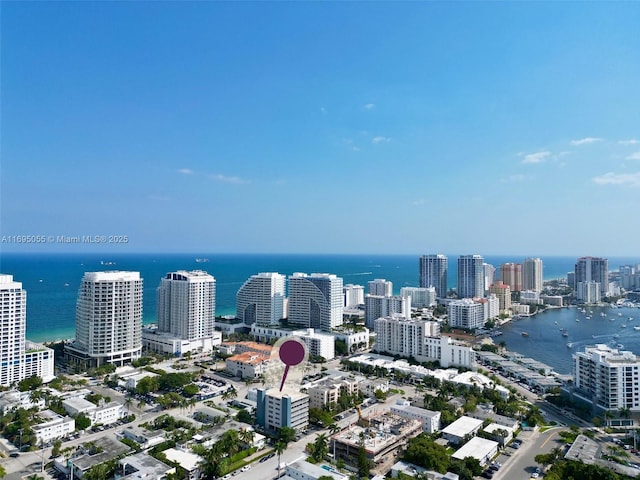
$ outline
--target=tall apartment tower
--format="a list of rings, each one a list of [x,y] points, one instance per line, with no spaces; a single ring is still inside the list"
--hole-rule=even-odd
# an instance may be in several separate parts
[[[215,277],[203,271],[198,270],[194,271],[180,271],[169,273],[162,279],[157,291],[157,305],[158,330],[170,333],[181,339],[190,340],[195,340],[212,337],[215,325],[216,289]]]
[[[523,290],[528,290],[537,292],[541,292],[543,287],[543,263],[541,258],[526,258],[523,264],[522,273],[522,282]]]
[[[505,263],[500,266],[500,278],[503,283],[509,286],[512,292],[518,291],[518,292],[523,290],[522,285],[522,264],[516,263]]]
[[[592,282],[597,282],[599,285],[601,298],[607,296],[608,290],[608,259],[593,257],[582,257],[577,259],[575,266],[575,287],[578,301],[584,300],[581,296],[581,283]]]
[[[482,256],[478,255],[464,255],[459,257],[458,262],[458,279],[457,292],[459,298],[463,298],[484,297],[484,286],[485,282],[484,271],[484,260]]]
[[[368,295],[393,296],[393,286],[392,282],[384,279],[377,279],[368,282]]]
[[[0,368],[0,385],[7,386],[24,378],[20,371],[25,350],[26,320],[26,291],[22,289],[22,283],[13,281],[12,275],[0,275],[0,304],[2,308],[0,312],[0,324],[2,328],[0,332],[0,353],[1,357]]]
[[[108,271],[106,272],[87,272],[83,277],[78,295],[76,311],[76,337],[74,342],[65,347],[65,351],[71,360],[87,368],[95,367],[108,363],[121,366],[140,357],[142,348],[142,312],[143,282],[139,272]]]
[[[485,291],[490,289],[488,288],[495,283],[495,275],[496,269],[493,265],[488,263],[484,263],[484,272],[485,282],[484,287]]]
[[[439,298],[446,298],[447,290],[448,264],[448,259],[445,255],[439,254],[434,255],[424,255],[419,258],[419,278],[420,287],[425,288],[432,286],[436,289],[436,293]]]
[[[344,307],[355,307],[364,304],[364,287],[361,285],[348,284],[343,286],[344,303]]]
[[[332,274],[320,273],[294,273],[289,279],[289,306],[288,319],[289,323],[328,331],[343,324],[343,279]]]
[[[275,272],[264,272],[251,276],[238,291],[236,297],[236,317],[241,320],[247,325],[255,324],[261,326],[278,325],[281,319],[285,318],[285,276]]]
[[[38,376],[45,382],[51,381],[54,377],[54,350],[26,340],[26,303],[27,293],[22,287],[22,283],[14,281],[12,275],[0,274],[0,386],[6,387],[34,375]]]

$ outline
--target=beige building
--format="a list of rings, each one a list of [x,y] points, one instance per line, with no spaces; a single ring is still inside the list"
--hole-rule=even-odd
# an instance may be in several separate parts
[[[511,307],[511,290],[509,286],[502,281],[497,281],[489,287],[489,294],[493,294],[499,299],[499,309],[501,313],[506,313]]]
[[[336,404],[341,394],[346,394],[350,395],[357,394],[359,390],[358,381],[354,379],[342,378],[337,379],[328,379],[318,384],[308,388],[307,392],[309,396],[309,408],[322,408],[331,404]]]

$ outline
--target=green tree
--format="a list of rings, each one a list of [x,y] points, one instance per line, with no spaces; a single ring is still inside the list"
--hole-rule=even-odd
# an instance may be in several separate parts
[[[18,390],[22,392],[30,390],[35,390],[41,387],[43,382],[41,378],[37,375],[33,375],[22,380],[18,383]]]
[[[278,478],[282,477],[281,476],[281,454],[285,451],[287,447],[287,443],[282,440],[277,440],[274,446],[275,451],[278,456]]]
[[[53,442],[52,455],[52,456],[56,457],[60,455],[62,444],[61,440],[57,439]]]
[[[348,353],[347,345],[346,345],[345,341],[336,339],[338,340],[335,340],[335,354],[340,356],[347,355]]]
[[[6,471],[4,467],[5,466],[0,465],[0,478],[4,478],[6,475]]]
[[[80,413],[74,417],[75,421],[76,429],[79,430],[85,430],[91,426],[91,421],[84,413]]]
[[[285,427],[281,427],[279,432],[278,439],[284,441],[286,445],[287,444],[295,440],[296,436],[296,430],[290,427],[284,426]]]
[[[313,453],[312,458],[318,462],[322,461],[327,456],[328,452],[328,440],[325,434],[320,434],[315,440],[313,444],[314,448],[313,449]]]

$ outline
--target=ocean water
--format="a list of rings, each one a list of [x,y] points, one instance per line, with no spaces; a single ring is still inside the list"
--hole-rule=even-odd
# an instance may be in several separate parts
[[[369,280],[384,278],[393,282],[395,294],[404,286],[418,286],[418,255],[297,255],[275,254],[86,254],[34,254],[0,253],[0,273],[13,275],[15,280],[21,282],[27,293],[27,338],[36,341],[48,341],[73,337],[75,333],[75,308],[78,289],[83,275],[87,271],[120,270],[140,271],[144,280],[143,307],[144,323],[156,322],[156,290],[162,277],[169,272],[181,269],[191,270],[198,269],[204,270],[216,277],[216,315],[235,314],[235,295],[244,282],[254,273],[274,271],[287,275],[297,272],[313,272],[333,273],[343,278],[345,284],[351,283],[365,285]],[[545,279],[564,277],[574,266],[576,257],[543,257]],[[522,261],[523,257],[487,256],[484,261],[498,267],[501,263]],[[449,287],[456,285],[456,255],[449,255]],[[638,263],[638,258],[609,258],[609,265],[612,270],[623,264]],[[196,263],[196,257],[209,259],[208,262]]]

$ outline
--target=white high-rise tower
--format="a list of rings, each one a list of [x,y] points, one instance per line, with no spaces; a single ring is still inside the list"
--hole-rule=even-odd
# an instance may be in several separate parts
[[[236,297],[236,317],[241,320],[247,325],[255,324],[261,326],[278,325],[280,320],[285,317],[284,305],[285,303],[285,276],[281,274],[273,272],[265,272],[251,276],[238,291]]]
[[[463,298],[484,297],[484,286],[485,282],[484,273],[484,260],[482,256],[478,255],[465,255],[458,258],[458,279],[457,292],[459,298]]]
[[[39,377],[45,382],[51,381],[54,377],[54,354],[53,350],[26,340],[26,292],[22,287],[22,283],[14,281],[12,275],[0,274],[0,386],[9,386],[26,378],[34,375]]]
[[[289,323],[328,331],[343,324],[343,279],[332,274],[320,273],[315,273],[308,275],[304,273],[294,273],[289,279],[289,310],[288,319]]]
[[[120,366],[133,360],[140,358],[142,347],[142,308],[143,282],[139,272],[110,271],[106,272],[85,272],[79,291],[76,312],[76,337],[74,342],[66,346],[65,350],[71,360],[87,368],[99,366],[108,363]]]
[[[541,292],[543,287],[543,261],[539,258],[528,258],[523,262],[522,276],[523,289],[537,292]]]
[[[419,258],[419,283],[421,288],[435,287],[437,296],[441,298],[446,297],[447,293],[448,259],[445,255],[439,254],[435,255],[424,255]]]
[[[216,295],[215,278],[206,272],[197,270],[198,271],[180,271],[169,273],[162,279],[157,291],[158,297],[158,330],[170,333],[182,339],[189,340],[197,340],[205,338],[211,338],[214,330],[215,322]]]

